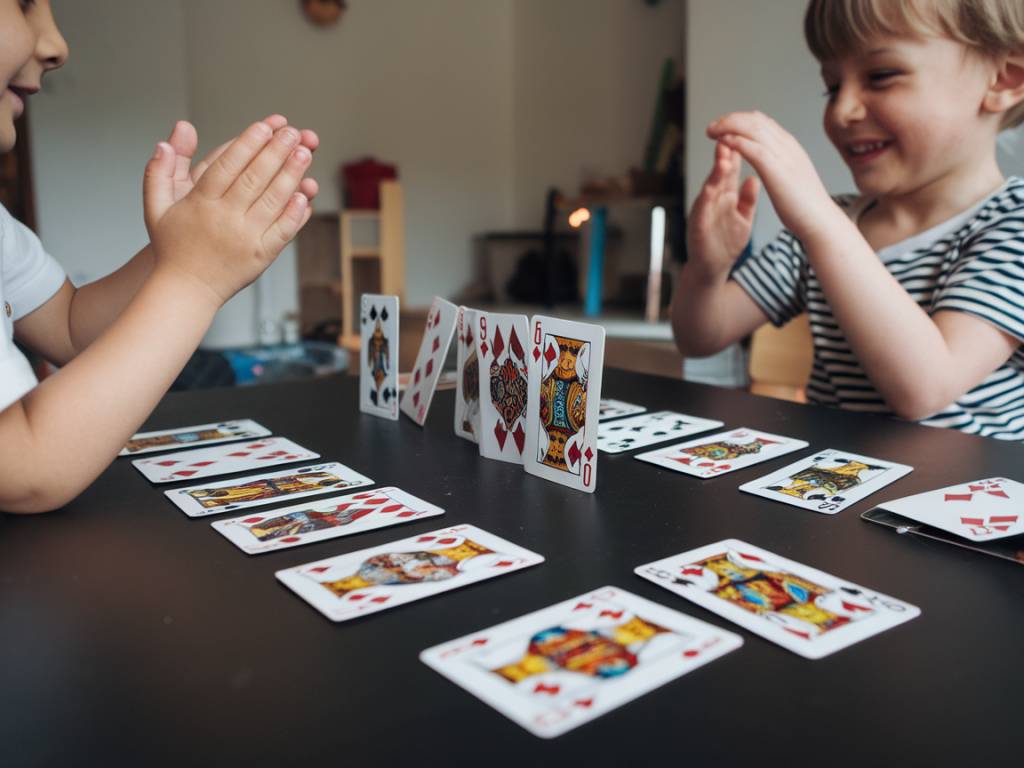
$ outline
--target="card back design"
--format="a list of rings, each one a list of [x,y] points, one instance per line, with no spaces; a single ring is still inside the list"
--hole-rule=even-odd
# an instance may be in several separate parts
[[[482,631],[427,649],[420,654],[421,661],[536,735],[545,739],[558,736],[728,653],[741,646],[742,638],[609,585]]]
[[[188,450],[165,456],[133,460],[132,464],[152,483],[166,483],[208,477],[318,458],[319,454],[304,448],[285,438],[269,437],[250,442]]]
[[[362,294],[360,319],[361,327],[360,396],[360,410],[365,413],[394,420],[398,418],[399,300],[397,296],[373,294]]]
[[[456,338],[458,344],[454,430],[457,435],[475,443],[479,442],[480,420],[480,368],[476,342],[476,323],[478,311],[461,305],[458,309]]]
[[[259,506],[285,500],[293,500],[373,484],[372,480],[339,463],[334,462],[284,470],[233,480],[222,481],[165,491],[165,495],[189,517],[200,517]]]
[[[436,296],[426,318],[424,334],[408,384],[400,398],[400,410],[420,426],[425,423],[455,328],[457,310],[455,305]]]
[[[174,429],[144,432],[133,435],[118,455],[122,456],[208,446],[232,441],[269,436],[272,432],[256,422],[246,419],[206,424]]]
[[[529,374],[526,349],[528,326],[527,317],[520,315],[479,312],[477,318],[477,344],[481,369],[479,400],[481,408],[481,423],[480,456],[522,464],[526,442],[526,426]]]

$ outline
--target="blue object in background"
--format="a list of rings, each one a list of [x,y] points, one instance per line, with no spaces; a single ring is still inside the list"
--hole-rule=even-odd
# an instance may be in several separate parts
[[[348,363],[348,353],[334,344],[327,342],[305,341],[300,343],[222,351],[234,371],[237,385],[248,385],[311,377],[346,370]]]
[[[603,282],[603,269],[607,223],[607,209],[603,207],[596,207],[591,209],[588,273],[586,285],[586,294],[584,298],[584,314],[588,316],[596,316],[600,314]]]

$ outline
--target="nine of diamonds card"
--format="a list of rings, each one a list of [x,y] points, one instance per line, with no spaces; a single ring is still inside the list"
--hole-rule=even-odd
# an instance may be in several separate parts
[[[444,510],[394,487],[386,487],[370,491],[364,491],[314,502],[307,502],[263,513],[250,513],[233,519],[214,521],[211,526],[248,554],[260,554],[363,532],[443,514]]]
[[[555,737],[636,698],[740,647],[743,639],[731,633],[669,609],[610,585],[521,617],[423,651],[420,660],[539,737]]]
[[[182,451],[171,455],[135,460],[131,462],[151,483],[165,483],[213,476],[319,458],[319,454],[304,448],[285,438],[269,437],[246,443],[239,443]]]
[[[199,517],[250,508],[286,500],[292,500],[347,489],[371,485],[374,481],[339,463],[332,462],[282,470],[243,478],[208,483],[165,491],[165,495],[189,517]]]
[[[915,618],[921,613],[917,607],[737,540],[729,539],[637,567],[635,573],[737,624],[804,657],[817,659]]]
[[[834,514],[888,485],[911,472],[913,467],[842,451],[828,449],[800,460],[771,474],[740,486],[739,490],[806,509],[827,514]]]
[[[132,436],[126,445],[120,452],[121,456],[205,446],[232,441],[270,436],[271,432],[253,420],[245,419],[206,424],[173,429],[138,433]]]
[[[989,541],[1024,533],[1024,484],[1004,478],[986,478],[926,492],[880,504],[881,508],[919,522],[936,527],[973,541]]]
[[[542,563],[543,557],[471,525],[458,526],[415,536],[388,544],[279,571],[275,574],[277,578],[332,621],[340,622],[373,613]]]
[[[679,472],[696,476],[705,479],[763,462],[808,446],[808,442],[743,427],[636,455],[636,459]]]

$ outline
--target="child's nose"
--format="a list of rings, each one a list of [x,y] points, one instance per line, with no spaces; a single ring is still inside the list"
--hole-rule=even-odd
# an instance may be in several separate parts
[[[832,118],[839,126],[846,126],[865,117],[865,107],[858,91],[854,88],[841,88],[836,92],[831,109]]]

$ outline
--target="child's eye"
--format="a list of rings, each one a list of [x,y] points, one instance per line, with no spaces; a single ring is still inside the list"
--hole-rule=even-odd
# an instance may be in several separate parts
[[[900,72],[896,70],[879,70],[869,73],[868,79],[872,86],[883,86],[886,84],[893,78],[900,74]]]
[[[838,85],[826,85],[826,89],[822,95],[830,101],[834,99],[838,92]]]

